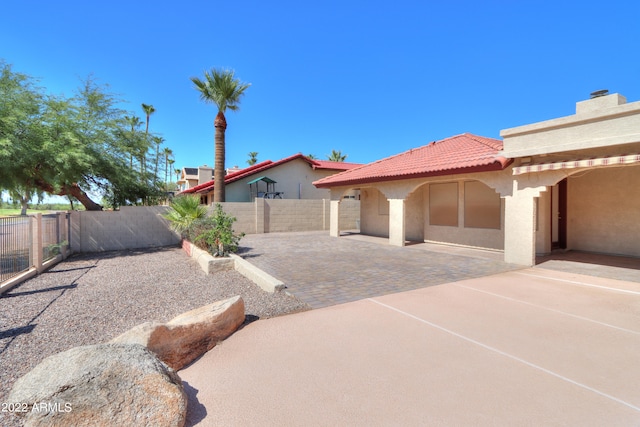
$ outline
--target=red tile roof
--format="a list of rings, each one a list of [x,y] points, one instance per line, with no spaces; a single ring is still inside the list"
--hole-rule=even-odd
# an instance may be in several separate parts
[[[343,170],[348,170],[361,166],[363,164],[355,163],[339,162],[333,161],[319,160],[313,159],[314,165],[311,166],[315,169]]]
[[[501,140],[483,137],[466,133],[438,141],[430,144],[334,175],[319,180],[313,183],[316,187],[323,188],[346,185],[352,185],[385,181],[444,175],[484,171],[501,170],[508,166],[511,161],[497,154],[504,148]]]
[[[301,159],[308,163],[314,169],[324,169],[340,171],[346,171],[363,165],[360,164],[342,162],[324,161],[311,159],[299,153],[274,162],[270,160],[268,160],[253,165],[249,167],[225,176],[225,185],[229,184],[246,177],[263,172],[274,167],[297,159]],[[195,186],[183,191],[178,194],[201,193],[212,191],[214,187],[214,179],[205,183]]]

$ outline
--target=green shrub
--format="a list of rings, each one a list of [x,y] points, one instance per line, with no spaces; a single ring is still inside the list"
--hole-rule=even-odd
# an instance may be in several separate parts
[[[200,204],[200,197],[197,195],[183,195],[176,197],[171,201],[169,211],[163,216],[171,222],[171,228],[179,233],[184,237],[188,238],[185,234],[196,220],[206,217],[207,213],[207,207]]]
[[[237,219],[224,212],[220,204],[216,204],[213,214],[209,216],[193,222],[187,233],[195,244],[215,256],[228,256],[229,253],[237,251],[239,242],[245,233],[234,234],[233,224]]]

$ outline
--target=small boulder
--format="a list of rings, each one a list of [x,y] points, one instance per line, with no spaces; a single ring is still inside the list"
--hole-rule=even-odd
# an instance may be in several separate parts
[[[138,325],[112,340],[113,343],[141,344],[157,355],[159,359],[175,370],[181,369],[211,349],[219,342],[231,335],[244,322],[245,316],[244,302],[239,295],[222,301],[217,302],[183,313],[165,324],[148,322]]]
[[[28,411],[22,413],[26,426],[104,426],[124,425],[184,426],[186,418],[187,398],[181,381],[177,374],[163,363],[150,351],[140,345],[100,344],[74,348],[48,357],[23,377],[17,380],[7,398],[7,402],[24,402],[28,404]]]

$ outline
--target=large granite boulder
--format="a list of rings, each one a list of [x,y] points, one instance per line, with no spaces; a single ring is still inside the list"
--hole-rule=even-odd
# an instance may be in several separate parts
[[[244,322],[245,316],[244,302],[240,296],[230,298],[204,306],[182,314],[165,324],[152,322],[143,323],[133,328],[112,340],[113,343],[137,344],[143,345],[157,355],[159,359],[175,370],[181,369],[211,349],[219,342],[231,335]]]
[[[140,345],[101,344],[79,347],[48,357],[16,382],[6,401],[27,403],[26,412],[18,414],[24,416],[25,426],[183,426],[186,420],[187,398],[181,381],[177,374],[158,359],[153,353]]]

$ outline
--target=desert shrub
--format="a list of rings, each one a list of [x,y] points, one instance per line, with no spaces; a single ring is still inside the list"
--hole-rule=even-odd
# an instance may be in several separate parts
[[[207,207],[200,204],[200,197],[197,195],[182,195],[177,197],[176,197],[171,201],[169,211],[163,216],[171,222],[171,228],[179,233],[184,237],[189,238],[185,234],[187,233],[194,222],[207,216]]]
[[[215,256],[228,256],[229,253],[237,251],[240,239],[244,236],[244,233],[236,234],[233,229],[233,224],[236,220],[236,218],[224,212],[220,204],[216,204],[215,210],[212,215],[194,221],[189,228],[187,238],[199,247],[207,251]]]

